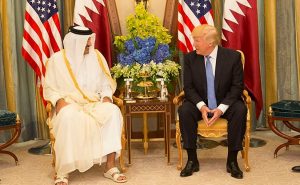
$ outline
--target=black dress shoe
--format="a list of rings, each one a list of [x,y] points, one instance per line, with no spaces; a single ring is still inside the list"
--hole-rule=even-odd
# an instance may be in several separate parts
[[[232,174],[231,175],[231,176],[238,179],[242,179],[243,177],[243,173],[240,169],[237,163],[233,162],[229,162],[226,166],[227,168],[227,172]]]
[[[188,161],[184,169],[181,171],[180,176],[183,177],[191,176],[193,173],[194,172],[198,172],[199,170],[199,164],[198,160],[197,162],[192,161]]]
[[[294,166],[292,169],[293,172],[300,172],[300,166]]]

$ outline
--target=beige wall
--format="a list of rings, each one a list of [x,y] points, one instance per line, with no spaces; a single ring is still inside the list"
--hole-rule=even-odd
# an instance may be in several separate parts
[[[134,12],[135,2],[135,0],[115,0],[118,12],[120,23],[122,34],[122,35],[126,35],[127,34],[126,25],[126,17]],[[150,0],[148,3],[148,11],[153,14],[159,17],[159,19],[163,22],[165,8],[166,4],[166,0]]]
[[[162,22],[163,22],[165,10],[166,2],[168,0],[150,0],[149,2],[148,11],[153,14],[159,17],[161,21]]]

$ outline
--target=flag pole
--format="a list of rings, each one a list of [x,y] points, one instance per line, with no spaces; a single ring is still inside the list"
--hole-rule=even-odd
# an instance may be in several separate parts
[[[24,59],[33,69],[37,77],[41,82],[45,75],[46,69],[46,61],[50,58],[52,54],[58,51],[62,48],[61,29],[60,27],[59,12],[56,1],[45,0],[45,2],[41,3],[36,1],[26,0],[25,13],[24,27],[22,49],[22,55]],[[41,86],[37,93],[37,120],[38,124],[36,129],[39,136],[44,134],[43,138],[48,136],[43,131],[47,130],[45,125],[45,116],[43,116],[43,109],[42,98],[38,99],[39,90],[42,90]],[[29,153],[38,154],[50,154],[51,148],[49,144],[49,140],[43,140],[42,146],[35,147],[28,150]],[[42,9],[48,11],[39,11]]]
[[[44,123],[46,123],[47,116],[46,115],[45,108],[40,92],[40,88],[38,84],[36,86],[36,100],[37,120],[36,129],[38,136],[38,140],[41,144],[35,147],[28,149],[28,153],[34,154],[37,155],[47,155],[51,154],[51,144],[49,139],[45,139],[45,138],[49,138],[49,131],[48,126]]]

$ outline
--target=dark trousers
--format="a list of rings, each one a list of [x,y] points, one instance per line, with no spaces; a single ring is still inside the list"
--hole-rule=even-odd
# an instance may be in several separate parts
[[[246,126],[246,122],[247,108],[242,100],[238,100],[229,107],[225,113],[221,117],[228,120],[228,151],[237,151],[242,150],[242,144],[245,132]],[[182,105],[179,107],[178,111],[179,115],[180,127],[181,132],[183,141],[183,147],[186,149],[196,149],[197,133],[198,121],[202,119],[201,111],[192,103],[188,101],[184,101]]]

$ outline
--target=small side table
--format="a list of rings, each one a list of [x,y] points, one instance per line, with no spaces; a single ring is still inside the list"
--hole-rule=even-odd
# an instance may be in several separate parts
[[[167,157],[167,162],[169,165],[170,161],[170,136],[171,114],[171,100],[161,101],[157,99],[151,99],[149,100],[142,100],[124,101],[125,113],[125,125],[127,136],[128,156],[129,166],[131,163],[131,143],[132,121],[132,115],[135,114],[143,114],[144,122],[143,121],[144,127],[144,145],[145,153],[147,153],[148,147],[148,132],[147,113],[163,113],[165,116],[164,136],[165,148],[165,153]]]
[[[12,133],[11,138],[6,141],[5,143],[1,143],[0,146],[0,153],[7,154],[14,158],[16,166],[17,164],[18,166],[18,159],[16,155],[12,152],[5,150],[3,149],[5,149],[16,142],[18,139],[21,133],[21,122],[19,117],[16,113],[5,110],[0,110],[0,131],[10,130]]]
[[[300,136],[299,134],[295,136],[291,136],[284,133],[277,128],[275,124],[275,121],[279,121],[293,131],[300,133],[300,128],[295,127],[292,122],[299,121],[300,121],[300,102],[298,101],[284,100],[273,104],[269,107],[268,122],[270,128],[274,133],[283,138],[287,139],[287,142],[284,143],[280,145],[275,149],[274,154],[274,159],[275,157],[276,159],[278,151],[285,146],[287,151],[289,147],[289,145],[300,145]]]

